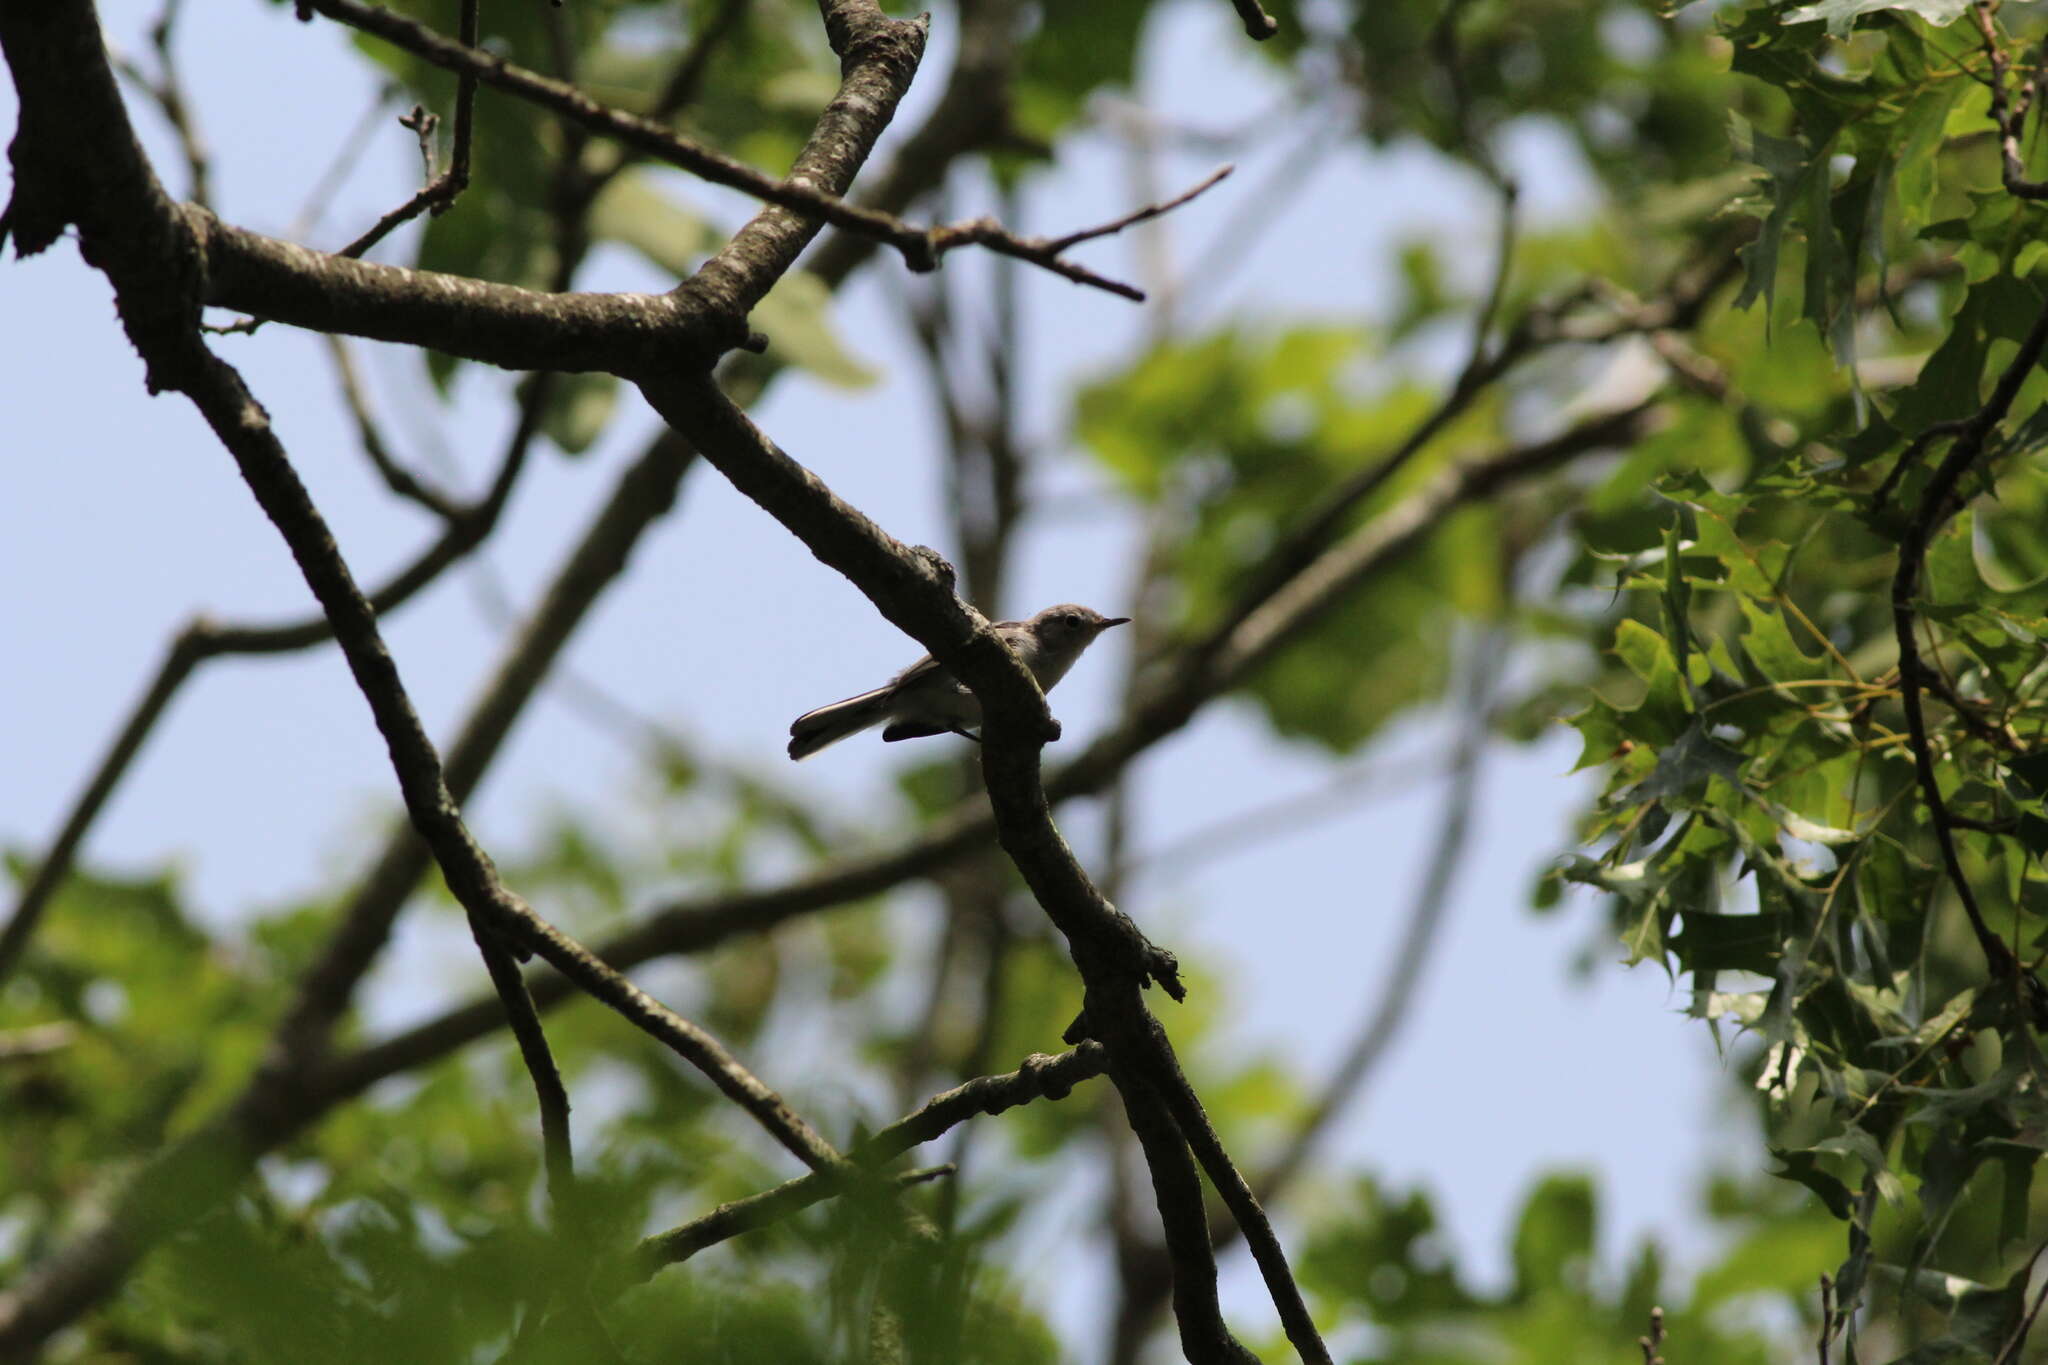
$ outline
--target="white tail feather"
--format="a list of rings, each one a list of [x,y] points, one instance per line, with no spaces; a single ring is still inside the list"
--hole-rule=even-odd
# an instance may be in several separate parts
[[[894,684],[818,708],[797,718],[791,725],[788,752],[791,759],[801,760],[840,740],[884,722],[890,718],[889,703]]]

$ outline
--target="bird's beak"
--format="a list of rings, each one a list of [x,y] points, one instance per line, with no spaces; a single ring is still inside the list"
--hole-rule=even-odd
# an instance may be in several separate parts
[[[1100,624],[1099,629],[1106,629],[1110,627],[1129,623],[1132,618],[1106,618]]]

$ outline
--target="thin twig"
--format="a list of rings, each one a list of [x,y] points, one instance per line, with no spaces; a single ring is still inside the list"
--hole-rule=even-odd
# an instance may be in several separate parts
[[[125,58],[114,57],[115,67],[152,98],[176,136],[188,175],[187,199],[203,206],[211,207],[210,154],[183,93],[174,52],[174,33],[184,0],[167,0],[148,34],[155,53],[159,76],[153,80]]]
[[[1930,674],[1917,642],[1915,601],[1927,549],[1937,531],[1956,510],[1955,488],[1984,452],[1991,433],[2005,419],[2020,388],[2048,345],[2048,307],[2044,307],[1983,406],[1969,418],[1932,476],[1901,537],[1891,594],[1894,633],[1898,646],[1900,691],[1918,782],[1944,865],[1993,978],[2010,980],[2035,1018],[2048,1021],[2048,996],[2037,979],[2023,969],[2008,945],[1987,925],[1959,855],[1946,800],[1942,793],[1930,745],[1922,694]]]
[[[333,160],[311,189],[286,234],[292,240],[304,240],[320,222],[330,201],[347,179],[371,144],[376,125],[380,123],[395,93],[395,86],[388,83],[379,88],[358,122],[345,136]]]
[[[1490,733],[1493,693],[1500,675],[1504,631],[1491,627],[1479,634],[1466,658],[1463,695],[1452,705],[1463,721],[1449,766],[1450,779],[1440,825],[1400,940],[1381,975],[1377,1003],[1360,1028],[1350,1049],[1281,1155],[1265,1171],[1258,1185],[1261,1198],[1270,1201],[1287,1188],[1301,1171],[1315,1143],[1365,1085],[1406,1022],[1424,975],[1429,952],[1439,935],[1456,876],[1463,869],[1481,766]]]
[[[657,97],[649,116],[656,120],[667,120],[696,102],[713,56],[719,47],[736,28],[752,0],[726,0],[708,22],[695,32],[668,80]]]
[[[344,401],[356,425],[364,451],[387,485],[394,493],[428,510],[445,522],[454,522],[469,511],[444,494],[424,484],[395,460],[372,413],[346,339],[332,334],[323,335],[335,366]]]
[[[1078,283],[1094,286],[1137,302],[1147,298],[1141,289],[1100,275],[1079,264],[1064,259],[1062,253],[1079,243],[1119,233],[1131,226],[1149,220],[1188,203],[1230,175],[1235,167],[1225,165],[1185,192],[1163,203],[1151,204],[1109,222],[1055,238],[1016,236],[991,217],[983,217],[934,228],[928,234],[935,257],[962,245],[979,244],[997,253],[1033,264]]]
[[[2011,106],[2007,89],[2008,60],[1996,33],[1993,18],[1995,7],[1993,0],[1973,0],[1972,15],[1983,41],[1991,69],[1988,85],[1990,94],[1989,115],[1996,129],[2000,144],[2002,181],[2007,192],[2024,199],[2048,199],[2048,183],[2026,179],[2021,143],[2030,91],[2023,93],[2020,105],[2016,110]]]
[[[2048,1279],[2045,1279],[2036,1293],[2024,1317],[2014,1328],[1990,1365],[2010,1365],[2017,1360],[2048,1297]],[[2019,1279],[2022,1286],[2028,1282],[2048,1243],[2044,1242],[2036,1247]]]
[[[995,1115],[1040,1099],[1063,1100],[1077,1084],[1100,1075],[1107,1065],[1105,1049],[1092,1041],[1055,1057],[1034,1053],[1014,1072],[978,1077],[932,1098],[914,1112],[885,1127],[848,1152],[849,1163],[870,1172],[979,1115]],[[678,1228],[645,1239],[632,1258],[641,1278],[685,1259],[708,1246],[789,1215],[842,1191],[846,1187],[830,1174],[815,1172],[719,1208]],[[949,1164],[898,1178],[929,1179],[952,1171]]]
[[[446,173],[435,175],[432,137],[438,119],[418,105],[400,123],[417,133],[429,183],[405,202],[383,216],[371,228],[339,252],[344,257],[360,257],[398,227],[427,211],[437,217],[448,210],[469,184],[477,76],[473,70],[459,71],[450,160]],[[474,51],[478,44],[480,0],[463,0],[458,24],[461,47]]]
[[[1150,204],[1107,223],[1052,239],[1045,245],[1054,255],[1082,242],[1120,233],[1128,228],[1160,216],[1190,202],[1218,184],[1234,172],[1234,165],[1227,163],[1220,166],[1199,182],[1180,194],[1163,202]]]
[[[114,740],[15,903],[0,934],[0,983],[4,983],[18,966],[50,902],[70,870],[79,845],[173,697],[203,655],[204,623],[194,622],[174,638],[157,673]]]
[[[988,220],[920,229],[886,213],[860,206],[796,179],[778,180],[723,154],[674,134],[658,122],[603,105],[575,88],[438,34],[425,25],[357,0],[307,0],[306,8],[382,38],[438,66],[491,85],[705,179],[843,229],[872,236],[896,248],[912,271],[934,270],[943,251],[971,243],[1044,267],[1075,281],[1141,300],[1141,292],[1047,253],[1044,239],[1021,239]]]

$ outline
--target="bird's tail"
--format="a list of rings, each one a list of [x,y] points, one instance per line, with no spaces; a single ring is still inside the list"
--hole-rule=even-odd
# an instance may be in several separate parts
[[[797,718],[791,725],[788,752],[791,760],[801,760],[840,740],[881,723],[890,717],[890,687],[884,687],[818,708]]]

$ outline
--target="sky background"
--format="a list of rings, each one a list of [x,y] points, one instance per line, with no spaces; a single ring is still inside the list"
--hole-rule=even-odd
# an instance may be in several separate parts
[[[1465,1264],[1497,1280],[1509,1221],[1536,1174],[1567,1167],[1599,1174],[1604,1264],[1650,1233],[1691,1261],[1710,1245],[1695,1200],[1728,1088],[1710,1041],[1654,965],[1626,972],[1603,942],[1590,975],[1572,973],[1598,918],[1584,898],[1545,919],[1526,909],[1532,878],[1565,844],[1586,784],[1567,775],[1578,745],[1565,731],[1489,758],[1465,872],[1402,1041],[1326,1149],[1394,1184],[1427,1187]],[[13,665],[0,670],[0,845],[29,854],[43,847],[180,624],[197,611],[236,623],[301,617],[312,601],[276,535],[187,401],[149,398],[104,284],[66,239],[41,258],[0,265],[0,623]],[[851,742],[793,771],[781,754],[790,716],[879,681],[918,652],[848,585],[704,467],[569,649],[568,667],[706,752],[827,793],[851,824],[895,802],[893,749]],[[271,659],[216,661],[188,684],[90,837],[84,860],[128,873],[175,865],[199,914],[221,927],[353,877],[397,806],[385,750],[333,649]],[[1139,876],[1123,903],[1158,941],[1227,970],[1229,1026],[1213,1045],[1323,1075],[1371,1008],[1438,820],[1440,784],[1428,781],[1230,856]],[[1424,231],[1489,254],[1489,198],[1415,153],[1338,151],[1281,195],[1267,175],[1302,135],[1279,119],[1229,182],[1164,224],[1153,245],[1191,262],[1264,202],[1265,220],[1214,290],[1192,290],[1176,325],[1351,319],[1386,301],[1395,244]],[[185,7],[178,51],[215,159],[216,210],[255,230],[283,233],[371,100],[373,75],[337,27],[247,0]],[[754,414],[777,441],[902,540],[950,548],[922,375],[892,302],[904,272],[884,257],[841,293],[838,328],[883,378],[860,392],[787,375]],[[434,534],[426,516],[390,497],[368,470],[318,341],[277,326],[216,342],[264,403],[361,582],[377,583]],[[1273,740],[1246,705],[1224,702],[1135,764],[1136,849],[1157,848],[1330,779],[1325,753]],[[602,820],[650,790],[644,768],[619,737],[552,693],[530,709],[467,814],[487,849],[512,857],[559,811]],[[1078,457],[1065,453],[1036,485],[1067,513],[1034,522],[1023,540],[1010,613],[1069,599],[1120,614],[1131,522]],[[1023,402],[1038,435],[1063,452],[1066,397],[1161,324],[1141,306],[1025,271]],[[603,442],[577,461],[541,447],[485,558],[523,608],[654,424],[631,397]],[[1173,7],[1149,46],[1140,102],[1166,120],[1211,129],[1280,95],[1220,0]],[[506,378],[467,368],[452,407],[438,405],[409,352],[362,344],[361,355],[404,459],[432,473],[451,460],[467,494],[481,486],[507,432]],[[445,739],[490,667],[505,633],[462,570],[383,624],[430,733]],[[471,994],[482,976],[459,920],[429,911],[409,916],[370,1007],[373,1019],[401,1023]],[[1054,231],[1110,218],[1136,204],[1123,145],[1096,135],[1030,185],[1023,231]],[[309,241],[334,249],[417,185],[411,137],[386,121]],[[1536,128],[1511,138],[1533,223],[1581,212],[1586,187],[1557,141]],[[1107,723],[1114,636],[1063,683],[1055,707],[1075,748]],[[1390,769],[1440,766],[1450,733],[1439,717],[1395,726],[1372,756]],[[666,288],[644,263],[607,250],[581,281],[594,289]],[[139,57],[154,3],[103,2],[109,37]],[[896,123],[916,126],[951,50],[942,12],[923,78]],[[168,186],[183,191],[181,165],[152,110],[130,103]],[[1138,275],[1137,235],[1091,247],[1084,258],[1110,274]],[[1061,812],[1084,857],[1099,846],[1097,811],[1084,803]],[[1199,179],[1215,158],[1167,155],[1159,171],[1169,190]],[[1263,1296],[1238,1256],[1228,1303],[1256,1321]],[[754,1058],[801,1106],[806,1084],[783,1053]],[[693,187],[697,203],[730,224],[747,210],[734,196]],[[15,122],[10,85],[0,89],[0,130]],[[374,258],[408,260],[404,233]],[[1060,1316],[1089,1313],[1085,1286]]]

